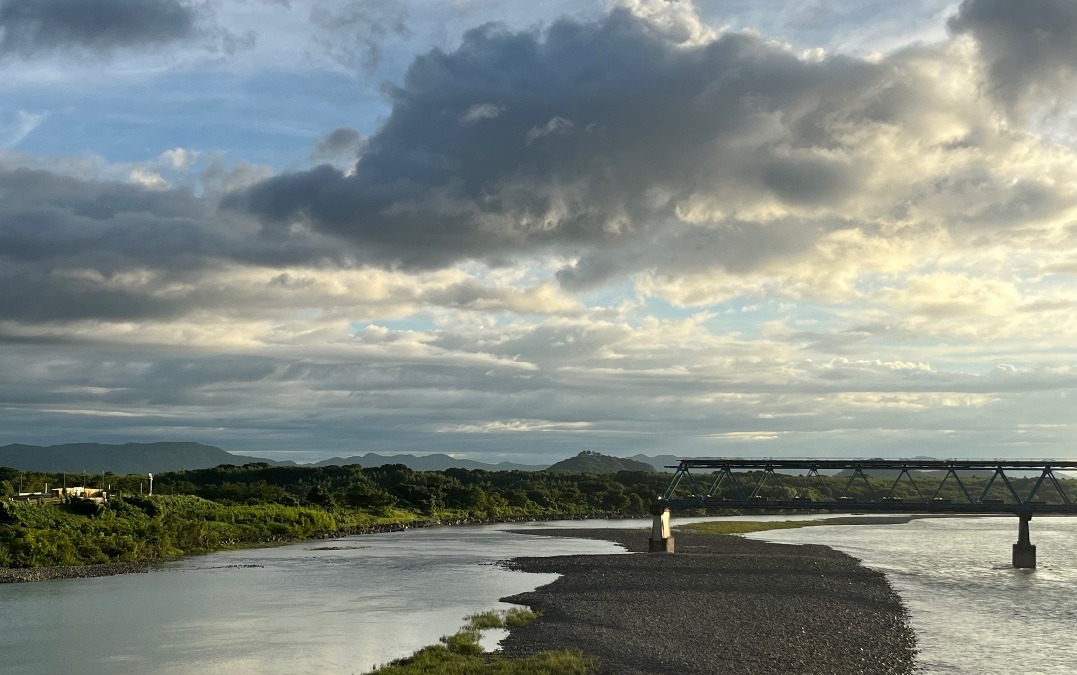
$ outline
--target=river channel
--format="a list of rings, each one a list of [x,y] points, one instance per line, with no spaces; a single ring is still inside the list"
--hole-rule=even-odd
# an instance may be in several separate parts
[[[152,573],[0,585],[0,672],[26,674],[78,671],[120,673],[359,673],[408,654],[459,628],[467,614],[506,606],[497,599],[548,583],[554,576],[507,571],[496,561],[523,556],[622,552],[619,546],[597,541],[517,535],[505,530],[529,527],[648,527],[648,520],[595,521],[433,528],[206,555],[177,560]],[[820,543],[844,550],[885,573],[908,607],[921,651],[920,662],[924,673],[1077,673],[1077,657],[1069,651],[1077,606],[1077,517],[1033,519],[1033,542],[1039,545],[1040,568],[1022,572],[1009,567],[1009,546],[1016,537],[1016,518],[961,518],[917,520],[904,525],[825,526],[762,533],[750,536],[789,543]]]

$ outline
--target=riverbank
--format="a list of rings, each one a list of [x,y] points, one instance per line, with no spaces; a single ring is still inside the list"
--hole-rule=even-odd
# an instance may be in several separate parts
[[[915,641],[902,603],[881,573],[862,567],[855,558],[825,547],[772,544],[738,537],[681,532],[676,535],[677,554],[564,556],[516,558],[507,563],[513,570],[562,574],[559,579],[534,591],[502,599],[542,612],[541,620],[513,630],[502,642],[502,652],[511,659],[554,649],[577,649],[597,661],[600,673],[634,674],[675,673],[683,675],[720,673],[765,675],[769,673],[905,675],[914,671]],[[600,539],[620,543],[632,552],[646,551],[648,532],[625,530],[553,529],[518,531],[525,534]]]
[[[0,568],[0,584],[7,583],[29,582],[75,578],[93,578],[121,574],[144,573],[149,572],[154,567],[154,563],[144,562],[118,562],[94,564],[77,566],[61,566],[30,568]]]
[[[460,526],[512,523],[541,522],[553,520],[584,520],[577,516],[555,516],[533,517],[510,516],[501,518],[418,519],[407,521],[358,526],[346,529],[317,532],[308,537],[295,538],[279,535],[252,542],[230,542],[218,547],[185,555],[161,557],[131,561],[119,561],[78,565],[41,566],[35,567],[0,567],[0,584],[43,581],[76,578],[91,578],[123,574],[151,572],[164,563],[181,558],[210,553],[216,551],[250,549],[272,547],[311,541],[338,539],[351,536],[389,533],[429,527]]]

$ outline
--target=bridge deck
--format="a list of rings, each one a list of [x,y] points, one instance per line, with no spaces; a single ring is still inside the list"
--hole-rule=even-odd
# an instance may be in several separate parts
[[[1055,470],[1077,470],[1077,460],[1019,460],[813,459],[686,458],[680,459],[670,485],[655,505],[671,508],[719,508],[777,510],[816,510],[895,513],[1042,514],[1077,514],[1077,504],[1071,500]],[[1023,495],[1014,486],[1014,472],[1033,473],[1034,485]],[[939,497],[943,487],[950,479],[960,490],[960,500]],[[968,472],[990,473],[989,481],[970,490]],[[903,479],[916,492],[916,499],[894,494]],[[789,471],[800,471],[799,484],[789,489],[782,480],[789,481]],[[1058,496],[1052,504],[1043,498],[1041,489],[1048,485]],[[848,491],[858,479],[867,488],[854,497]],[[849,471],[842,477],[824,477],[819,471]],[[941,475],[914,475],[918,471],[942,471]],[[835,478],[844,483],[844,490],[832,489]],[[817,485],[816,499],[808,498],[808,489]],[[882,478],[889,484],[889,489],[877,489]],[[700,474],[705,473],[708,487],[701,487]],[[988,496],[1002,492],[1003,498]]]

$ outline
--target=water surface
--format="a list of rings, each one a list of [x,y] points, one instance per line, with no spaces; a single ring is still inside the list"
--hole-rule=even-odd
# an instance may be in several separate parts
[[[921,519],[902,525],[821,526],[750,534],[751,538],[784,543],[818,543],[845,551],[884,573],[909,610],[920,653],[919,662],[923,672],[976,675],[1054,675],[1077,673],[1077,653],[1071,647],[1077,622],[1077,517],[1035,517],[1031,523],[1032,542],[1037,545],[1038,569],[1018,571],[1010,565],[1011,545],[1016,541],[1018,524],[1016,516]]]
[[[553,580],[557,576],[504,570],[495,562],[515,556],[623,552],[622,548],[608,542],[516,535],[491,526],[424,529],[297,544],[275,548],[225,552],[183,559],[153,573],[0,585],[0,672],[49,674],[68,671],[73,663],[84,672],[133,673],[255,672],[260,673],[355,673],[409,654],[460,627],[466,614],[507,606],[498,598],[526,591]]]

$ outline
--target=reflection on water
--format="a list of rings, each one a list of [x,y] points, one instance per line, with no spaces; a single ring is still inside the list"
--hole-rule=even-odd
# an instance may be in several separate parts
[[[884,572],[910,611],[910,621],[916,633],[923,672],[990,675],[1077,673],[1077,653],[1070,647],[1077,615],[1077,517],[1036,517],[1031,523],[1032,542],[1038,546],[1038,570],[1015,570],[1010,564],[1011,544],[1017,540],[1017,519],[1013,517],[921,519],[901,526],[826,526],[751,534],[752,538],[785,543],[819,543],[842,550],[862,560],[867,565]]]

